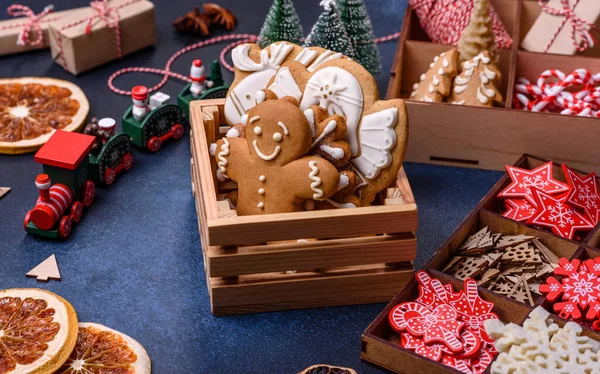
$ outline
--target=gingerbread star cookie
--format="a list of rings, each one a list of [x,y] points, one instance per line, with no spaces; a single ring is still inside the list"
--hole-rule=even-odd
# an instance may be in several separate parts
[[[417,101],[432,102],[442,102],[450,93],[452,86],[452,82],[458,72],[460,66],[458,61],[459,53],[456,49],[452,49],[442,53],[434,58],[433,62],[429,66],[429,70],[420,76],[420,82],[414,84],[410,99]]]
[[[238,198],[236,210],[238,215],[245,215],[302,211],[304,200],[323,200],[331,196],[337,191],[339,183],[339,172],[333,165],[323,158],[314,156],[306,156],[312,148],[312,135],[308,121],[300,109],[296,100],[291,97],[276,100],[266,100],[249,111],[242,119],[242,123],[245,127],[245,138],[234,137],[221,139],[216,143],[215,160],[220,173],[238,183]]]

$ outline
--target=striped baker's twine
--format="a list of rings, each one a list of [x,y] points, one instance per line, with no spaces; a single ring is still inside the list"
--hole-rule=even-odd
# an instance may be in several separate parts
[[[58,20],[61,16],[50,17],[46,17],[55,10],[53,5],[49,5],[44,8],[42,12],[36,14],[30,7],[18,4],[13,4],[7,8],[7,12],[10,16],[17,17],[27,17],[27,20],[23,22],[1,26],[0,30],[5,30],[15,28],[21,28],[16,44],[20,46],[28,45],[31,46],[45,45],[41,24],[43,22],[52,22]],[[30,40],[30,33],[33,29],[36,34],[36,40]]]

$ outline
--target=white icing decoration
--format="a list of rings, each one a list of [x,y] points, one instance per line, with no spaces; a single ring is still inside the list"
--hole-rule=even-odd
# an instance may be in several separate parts
[[[328,50],[327,50],[320,55],[307,69],[309,72],[313,72],[322,64],[328,61],[336,59],[340,59],[344,56],[340,53],[336,53],[332,51]]]
[[[291,96],[298,100],[299,102],[302,97],[302,92],[299,87],[291,73],[288,67],[281,67],[277,72],[273,84],[267,87],[276,94],[278,98],[282,98],[286,96]]]
[[[328,145],[323,144],[319,146],[320,150],[326,153],[332,157],[333,159],[338,160],[343,159],[343,158],[345,154],[344,150],[340,148],[328,146]]]
[[[421,101],[428,102],[433,102],[433,99],[427,95],[425,95],[421,100]]]
[[[467,89],[468,86],[466,85],[458,86],[458,85],[454,87],[454,89],[455,93],[459,94],[463,92]]]
[[[433,93],[435,92],[435,88],[434,88],[433,84],[430,84],[428,88],[429,93]]]
[[[426,78],[426,74],[421,74],[420,79],[422,81],[424,81]]]
[[[392,163],[393,159],[391,152],[397,141],[397,137],[394,130],[398,121],[398,109],[394,107],[383,110],[363,117],[362,123],[360,129],[360,138],[361,152],[360,156],[351,160],[351,162],[368,180],[377,177],[383,168],[387,167]]]
[[[340,174],[339,179],[340,177],[340,179],[337,191],[339,191],[348,186],[350,182],[349,179],[349,177],[345,174]]]
[[[289,135],[289,131],[285,124],[283,122],[279,121],[278,124],[278,126],[280,126],[284,132],[285,135]]]
[[[228,156],[230,152],[229,149],[229,144],[230,144],[227,138],[223,138],[223,143],[220,148],[221,150],[218,155],[219,162],[218,163],[219,170],[224,176],[226,173],[226,167],[228,163],[226,156]]]
[[[267,86],[269,82],[294,47],[288,43],[283,42],[271,45],[270,50],[271,54],[266,50],[260,51],[260,62],[253,61],[249,56],[251,45],[245,44],[236,47],[232,52],[232,57],[235,67],[239,70],[252,73],[245,78],[228,93],[225,104],[225,115],[229,123],[240,123],[240,117],[256,105],[256,93]]]
[[[463,85],[467,84],[470,80],[470,78],[464,78],[459,75],[455,79],[455,83],[458,85]]]
[[[312,137],[314,137],[316,132],[315,123],[314,111],[310,108],[306,110],[305,109],[304,114],[308,121],[312,132]]]
[[[263,202],[259,202],[257,205],[258,208],[263,209],[265,205]]]
[[[241,136],[240,135],[239,131],[235,128],[231,128],[227,131],[226,136],[227,137],[232,138],[237,137]]]
[[[280,145],[276,147],[272,154],[268,155],[263,154],[260,150],[258,146],[257,140],[253,140],[253,146],[255,151],[260,158],[266,161],[268,161],[272,160],[277,157],[281,149]]]
[[[256,126],[253,130],[256,135],[261,136],[262,134],[262,128],[260,126]]]
[[[413,90],[418,90],[419,86],[418,82],[417,84],[416,82],[413,86]]]
[[[434,75],[432,81],[433,81],[433,85],[436,86],[437,86],[441,83],[440,82],[436,75]]]
[[[294,60],[300,63],[305,66],[307,66],[310,62],[314,60],[318,53],[317,51],[311,50],[308,48],[304,48],[296,57]]]
[[[444,58],[443,63],[442,61],[442,66],[445,68],[449,67],[449,63],[447,59],[448,58]]]
[[[263,175],[262,174],[259,178],[259,181],[264,182],[266,181],[266,177]]]
[[[266,97],[266,96],[265,92],[261,90],[262,91],[258,91],[255,96],[256,96],[256,104],[259,104],[265,101]]]
[[[452,104],[457,105],[463,105],[465,104],[465,100],[461,100],[459,101],[453,101]]]
[[[265,192],[264,188],[260,188],[258,191],[259,196],[260,195],[264,195],[265,193]]]
[[[430,63],[429,67],[432,68],[435,66],[435,63],[431,62],[433,63]]]
[[[251,125],[252,124],[256,121],[260,120],[260,116],[256,116],[252,117],[249,121]]]
[[[217,147],[216,143],[212,143],[211,145],[210,143],[209,150],[209,154],[214,157],[214,156],[216,152],[216,147]]]
[[[480,76],[480,81],[483,83],[481,84],[485,84],[489,83],[490,80],[487,77],[482,71],[479,76]]]
[[[491,70],[486,66],[488,65],[484,65],[484,71],[485,75],[488,79],[493,80],[496,78],[496,73]]]
[[[487,97],[482,93],[480,87],[477,91],[477,97],[478,101],[479,101],[483,104],[487,104],[488,100],[489,101]]]
[[[248,115],[246,114],[244,114],[240,119],[240,123],[245,127],[247,124],[248,119]]]
[[[328,202],[331,204],[335,207],[340,209],[355,208],[356,208],[356,205],[352,203],[338,203],[330,199],[326,199],[324,200]]]
[[[446,74],[445,73],[443,69],[444,68],[439,68],[438,73],[438,75],[442,76]]]
[[[275,132],[273,135],[273,140],[277,142],[281,142],[283,138],[282,134],[278,132]]]
[[[346,118],[347,124],[347,129],[346,140],[350,143],[352,155],[357,155],[359,152],[359,146],[357,137],[359,122],[360,124],[363,107],[363,95],[361,87],[356,78],[349,72],[340,68],[330,66],[320,70],[313,74],[307,83],[303,98],[300,107],[303,111],[316,104],[327,110],[330,115],[337,114]]]
[[[317,166],[317,162],[313,160],[309,162],[309,166],[311,170],[309,174],[309,178],[312,182],[310,186],[313,192],[315,192],[313,195],[313,199],[316,200],[321,200],[323,195],[323,191],[317,186],[320,186],[322,181],[318,176],[319,170]]]
[[[434,63],[438,61],[439,60],[439,56],[435,56],[434,59]]]
[[[337,126],[337,122],[335,120],[331,120],[326,126],[321,135],[312,143],[311,148],[313,147],[319,142],[326,136],[332,132],[334,131]]]
[[[217,180],[223,182],[227,180],[227,177],[218,169],[217,168],[216,173]]]

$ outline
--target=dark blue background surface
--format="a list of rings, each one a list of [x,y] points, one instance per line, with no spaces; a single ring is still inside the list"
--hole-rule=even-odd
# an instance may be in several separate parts
[[[328,363],[352,367],[363,373],[379,372],[359,361],[361,333],[383,308],[383,304],[283,312],[217,318],[211,314],[203,269],[200,243],[194,205],[190,189],[189,160],[189,139],[168,146],[158,154],[135,152],[136,164],[132,170],[119,178],[113,187],[98,191],[96,201],[66,242],[50,241],[24,234],[22,223],[25,213],[34,205],[37,194],[33,179],[42,170],[31,155],[0,156],[0,186],[10,186],[13,190],[0,201],[0,289],[14,287],[40,287],[59,293],[73,304],[81,320],[101,323],[130,335],[144,345],[150,355],[155,373],[294,373],[314,363]],[[162,67],[173,52],[197,40],[173,33],[170,22],[201,2],[155,0],[158,45],[75,78],[53,63],[48,50],[0,58],[0,77],[47,76],[74,81],[89,95],[92,116],[119,118],[130,102],[130,98],[114,95],[106,86],[107,77],[118,68],[130,66]],[[406,169],[419,206],[420,223],[417,268],[421,265],[500,177],[501,173],[406,163]],[[405,0],[366,0],[376,35],[385,35],[400,30],[405,6]],[[258,33],[271,0],[220,0],[220,4],[233,10],[239,18],[237,32]],[[52,253],[56,254],[63,280],[46,284],[25,277],[26,273]],[[186,75],[193,57],[209,61],[217,57],[223,44],[200,49],[180,58],[172,69]],[[296,7],[307,33],[320,12],[317,0],[296,0]],[[378,79],[381,93],[385,91],[396,43],[380,44],[385,73]],[[119,79],[115,84],[125,89],[135,84],[155,85],[159,77],[133,74]],[[86,5],[86,0],[53,0],[57,10]],[[184,85],[172,80],[163,90],[174,97]],[[43,0],[24,1],[38,10],[46,4]],[[1,0],[0,10],[12,2]]]

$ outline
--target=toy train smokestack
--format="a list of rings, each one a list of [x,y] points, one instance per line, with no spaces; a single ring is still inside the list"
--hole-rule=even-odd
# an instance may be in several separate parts
[[[39,174],[36,179],[36,186],[39,190],[39,196],[35,208],[31,211],[30,220],[39,228],[43,230],[50,230],[58,220],[62,217],[64,213],[71,205],[73,201],[73,194],[69,188],[62,184],[56,184],[51,187],[51,181],[49,176],[45,174]]]

